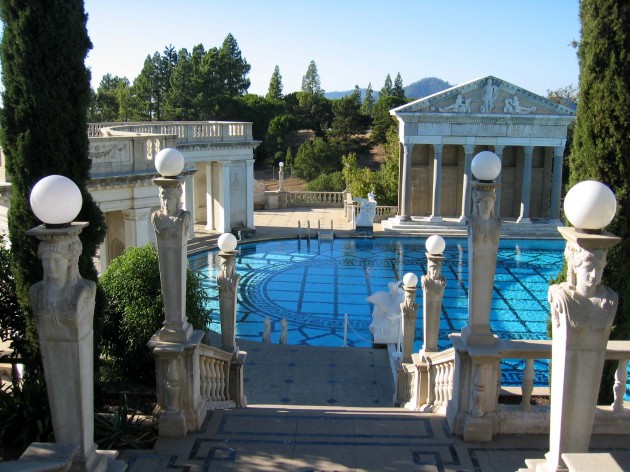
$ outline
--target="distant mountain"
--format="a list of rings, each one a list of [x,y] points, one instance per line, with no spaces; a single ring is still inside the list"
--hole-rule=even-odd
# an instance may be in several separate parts
[[[452,87],[452,85],[441,79],[434,77],[429,77],[418,80],[404,88],[406,97],[414,99],[422,98]],[[354,89],[353,90],[329,92],[324,95],[327,99],[339,99],[353,93]],[[361,99],[365,98],[365,89],[361,89]],[[375,90],[374,93],[374,98],[378,99],[379,92]]]

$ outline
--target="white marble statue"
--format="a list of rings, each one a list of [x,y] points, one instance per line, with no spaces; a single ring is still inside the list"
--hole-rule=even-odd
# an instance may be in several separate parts
[[[367,200],[359,197],[353,197],[353,200],[361,205],[360,208],[359,213],[356,219],[356,223],[355,223],[357,227],[363,226],[367,226],[372,227],[376,212],[376,208],[377,204],[374,193],[370,192]]]
[[[470,113],[471,109],[470,105],[471,101],[471,97],[464,97],[460,94],[458,94],[454,103],[446,107],[442,108],[438,108],[440,112],[466,113]]]
[[[486,114],[492,112],[495,107],[494,103],[498,95],[498,91],[499,87],[493,84],[492,78],[488,78],[482,92],[482,103],[481,112]]]
[[[537,111],[536,110],[536,107],[527,107],[521,106],[518,98],[515,94],[512,98],[506,98],[505,101],[504,112],[506,113],[525,114]]]
[[[400,286],[398,282],[391,282],[388,284],[389,292],[381,291],[375,293],[367,297],[367,301],[374,305],[372,316],[372,322],[369,329],[373,336],[374,344],[382,344],[397,343],[400,341],[401,319],[401,304],[404,300],[404,291]]]

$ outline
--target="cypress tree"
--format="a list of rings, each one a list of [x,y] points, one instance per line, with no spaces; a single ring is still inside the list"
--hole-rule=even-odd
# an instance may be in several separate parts
[[[38,180],[50,174],[60,174],[72,179],[80,189],[83,197],[83,206],[77,220],[91,223],[80,235],[84,249],[79,262],[81,276],[94,280],[98,279],[93,263],[93,257],[106,232],[103,215],[87,190],[90,166],[88,155],[87,112],[90,100],[90,74],[83,62],[92,45],[86,31],[87,18],[82,0],[0,0],[0,13],[4,28],[0,50],[4,90],[2,95],[4,107],[1,114],[2,144],[6,157],[6,166],[12,185],[11,205],[9,213],[9,234],[15,262],[12,268],[16,280],[19,303],[28,308],[28,287],[43,278],[42,264],[37,258],[37,240],[25,236],[25,231],[40,224],[31,211],[28,201],[31,189]],[[37,365],[36,343],[29,318],[31,346],[31,366]],[[97,319],[103,298],[97,297]]]
[[[581,36],[578,52],[580,65],[579,102],[569,162],[569,188],[581,181],[590,179],[600,181],[608,185],[616,195],[618,204],[617,214],[607,230],[621,237],[621,243],[609,252],[603,283],[619,293],[619,304],[611,339],[628,339],[630,335],[630,281],[627,270],[627,262],[630,257],[630,46],[630,4],[624,0],[580,0]],[[612,366],[607,366],[600,393],[600,401],[609,403],[612,399]]]

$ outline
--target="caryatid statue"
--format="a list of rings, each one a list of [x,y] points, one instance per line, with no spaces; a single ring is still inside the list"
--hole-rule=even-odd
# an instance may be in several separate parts
[[[444,257],[441,255],[436,255],[427,253],[428,268],[427,275],[421,276],[421,284],[423,292],[423,331],[424,335],[423,352],[437,352],[438,349],[437,342],[439,331],[439,326],[442,303],[446,282],[445,278],[441,275],[441,268]]]

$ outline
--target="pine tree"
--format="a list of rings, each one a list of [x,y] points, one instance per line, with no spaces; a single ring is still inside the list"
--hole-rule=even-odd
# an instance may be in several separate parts
[[[361,113],[367,116],[371,116],[373,112],[373,108],[375,103],[375,99],[374,99],[372,86],[370,81],[367,87],[361,108]]]
[[[319,96],[323,96],[325,92],[321,87],[320,81],[320,77],[318,73],[317,66],[314,60],[311,60],[306,73],[303,77],[301,91],[310,94]]]
[[[391,95],[402,101],[406,100],[405,99],[405,93],[403,85],[402,77],[401,77],[400,73],[398,73],[395,79]]]
[[[608,264],[604,273],[603,282],[619,294],[619,304],[611,339],[628,339],[630,335],[630,280],[627,269],[627,262],[630,257],[630,161],[630,125],[628,104],[630,104],[630,33],[630,4],[623,0],[582,0],[580,4],[582,35],[578,51],[580,66],[579,91],[579,103],[569,162],[569,188],[581,181],[589,179],[601,181],[609,186],[617,197],[617,214],[607,230],[621,237],[621,243],[608,253]],[[612,382],[611,368],[607,370],[600,394],[600,400],[610,403]]]
[[[243,57],[242,59],[241,52],[235,39],[231,33],[226,36],[218,55],[219,78],[223,86],[223,94],[233,97],[246,94],[251,83],[247,76],[251,67]]]
[[[282,81],[282,77],[280,74],[279,66],[276,65],[269,84],[268,92],[266,96],[267,100],[281,100],[283,97],[282,92],[283,88]]]
[[[88,155],[87,112],[90,99],[90,74],[83,62],[92,45],[86,31],[86,16],[82,0],[68,0],[52,2],[48,0],[0,0],[0,13],[4,29],[0,46],[4,91],[2,95],[4,107],[1,114],[2,146],[6,156],[6,167],[12,183],[11,205],[9,212],[9,231],[12,251],[15,257],[13,269],[20,305],[28,307],[28,288],[43,277],[42,266],[36,255],[38,241],[24,235],[26,230],[39,224],[31,211],[28,201],[30,190],[37,181],[50,174],[61,174],[73,180],[82,192],[83,206],[77,220],[90,222],[80,235],[84,247],[79,264],[81,276],[97,281],[97,275],[92,260],[105,235],[105,227],[103,215],[87,190],[90,166]],[[34,366],[38,361],[33,349],[24,356]],[[32,320],[29,320],[31,345],[36,346]],[[97,320],[102,307],[102,298],[97,300]]]
[[[379,99],[381,97],[387,97],[392,95],[393,91],[392,81],[391,78],[390,74],[387,74],[384,84],[384,85],[380,91]]]
[[[179,52],[177,62],[170,78],[170,89],[166,96],[166,106],[168,115],[175,120],[193,120],[195,111],[194,77],[190,53],[183,47]]]

